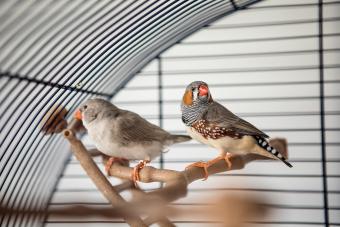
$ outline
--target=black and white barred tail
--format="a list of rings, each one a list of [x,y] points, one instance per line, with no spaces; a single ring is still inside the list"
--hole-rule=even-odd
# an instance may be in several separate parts
[[[269,145],[268,141],[265,139],[259,136],[254,136],[255,140],[256,140],[258,145],[268,152],[272,154],[279,159],[286,165],[291,168],[293,167],[287,160],[286,162],[286,158],[283,157],[276,149]]]

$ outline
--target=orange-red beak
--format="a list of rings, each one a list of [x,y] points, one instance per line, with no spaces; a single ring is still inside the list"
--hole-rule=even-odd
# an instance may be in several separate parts
[[[82,114],[80,110],[78,108],[74,114],[74,118],[80,120],[82,120]]]
[[[204,85],[200,85],[199,90],[199,96],[206,96],[207,95],[209,91],[208,87]]]

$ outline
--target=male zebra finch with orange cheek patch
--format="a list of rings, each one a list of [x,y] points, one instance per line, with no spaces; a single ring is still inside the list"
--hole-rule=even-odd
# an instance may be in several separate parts
[[[252,153],[264,156],[272,159],[276,159],[280,160],[289,167],[293,167],[280,152],[271,146],[267,140],[269,136],[248,122],[240,118],[219,103],[213,100],[207,84],[201,81],[195,81],[188,85],[183,96],[181,107],[182,115],[182,120],[187,127],[187,131],[192,138],[202,143],[213,147],[220,151],[221,156],[213,160],[206,162],[197,162],[189,166],[203,167],[207,178],[208,174],[206,169],[211,165],[222,159],[224,159],[229,168],[231,167],[231,163],[229,160],[229,156],[233,154],[242,155]]]

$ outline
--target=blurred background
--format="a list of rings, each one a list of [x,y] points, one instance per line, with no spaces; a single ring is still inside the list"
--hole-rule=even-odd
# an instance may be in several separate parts
[[[39,127],[43,117],[52,106],[61,105],[69,110],[68,118],[80,103],[91,97],[109,98],[115,105],[135,112],[172,133],[186,133],[180,117],[180,103],[185,88],[191,81],[202,80],[209,84],[213,98],[241,117],[252,123],[272,137],[283,137],[288,140],[289,158],[294,167],[290,169],[281,163],[273,161],[258,161],[250,163],[245,169],[211,176],[207,181],[197,181],[190,185],[188,196],[172,203],[173,207],[195,209],[205,206],[211,196],[242,193],[257,199],[270,208],[265,218],[250,220],[250,226],[321,226],[340,226],[340,55],[340,0],[311,0],[217,1],[51,1],[47,0],[29,1],[1,0],[0,5],[0,49],[1,153],[0,166],[1,206],[48,209],[80,204],[92,207],[107,207],[111,206],[88,178],[77,161],[71,155],[68,145],[61,135],[43,136]],[[66,218],[42,215],[20,216],[7,214],[1,216],[1,226],[127,226],[121,219],[106,219],[97,215]],[[213,149],[195,142],[190,142],[171,147],[170,151],[151,163],[153,167],[182,170],[190,163],[214,158],[219,154]],[[218,226],[220,224],[182,214],[171,219],[178,226]],[[149,190],[161,187],[159,183],[141,184],[144,189]],[[85,137],[84,142],[90,147],[92,142]],[[119,181],[111,178],[113,185]],[[102,169],[100,158],[96,160]],[[128,199],[129,193],[122,194]]]

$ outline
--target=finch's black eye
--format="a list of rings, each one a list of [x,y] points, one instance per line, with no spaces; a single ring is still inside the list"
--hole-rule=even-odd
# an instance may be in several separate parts
[[[87,105],[84,105],[83,108],[85,111],[87,109]]]

